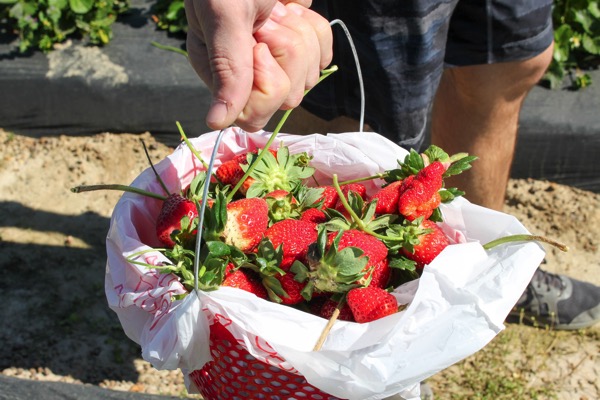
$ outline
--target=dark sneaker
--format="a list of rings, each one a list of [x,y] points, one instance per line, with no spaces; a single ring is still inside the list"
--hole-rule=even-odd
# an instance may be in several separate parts
[[[538,268],[523,295],[509,315],[508,322],[519,322],[540,327],[548,327],[560,330],[573,330],[587,328],[600,321],[600,287],[562,275],[548,273]]]

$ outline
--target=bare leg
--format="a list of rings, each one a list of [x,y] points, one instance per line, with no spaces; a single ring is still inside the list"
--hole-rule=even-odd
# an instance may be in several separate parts
[[[451,154],[465,151],[480,158],[473,163],[473,169],[448,180],[447,187],[457,187],[466,192],[465,197],[472,202],[493,209],[502,210],[516,142],[519,112],[527,94],[543,75],[552,57],[552,45],[546,51],[531,59],[523,61],[453,68],[445,70],[434,101],[431,128],[431,142]]]

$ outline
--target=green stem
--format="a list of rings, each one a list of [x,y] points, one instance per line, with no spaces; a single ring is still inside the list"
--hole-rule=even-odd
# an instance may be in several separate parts
[[[101,190],[111,190],[134,193],[142,195],[148,197],[155,198],[164,201],[168,198],[165,196],[161,195],[141,189],[130,186],[123,185],[117,184],[101,184],[99,185],[83,185],[74,187],[69,190],[74,193],[78,193],[94,191]]]
[[[205,169],[208,169],[208,166],[199,153],[188,139],[180,123],[177,120],[176,124],[178,128],[180,134],[186,144],[190,150],[199,161],[201,162]]]
[[[365,225],[358,215],[352,209],[349,204],[341,189],[339,182],[338,184],[338,179],[337,174],[333,174],[333,180],[332,185],[335,189],[338,195],[340,201],[343,205],[346,210],[349,213],[353,220],[361,231],[368,231]]]
[[[568,251],[568,246],[545,237],[536,235],[524,234],[516,234],[507,236],[494,240],[483,245],[484,250],[489,250],[499,245],[513,242],[534,241],[546,243],[551,245],[555,247],[564,252]]]
[[[144,141],[140,139],[147,159],[154,174],[166,195],[168,196],[170,193],[165,183],[160,176],[156,170],[154,165],[151,159],[148,151]]]
[[[154,41],[151,41],[151,44],[156,47],[160,49],[174,52],[183,55],[187,58],[188,57],[188,53],[186,51],[179,48],[167,45],[164,45]]]
[[[341,182],[340,181],[340,185],[344,185],[353,183],[357,183],[375,179],[383,179],[388,175],[385,173],[378,173],[376,174],[371,176],[358,178]]]
[[[392,237],[379,234],[369,229],[360,218],[352,209],[344,196],[337,178],[337,174],[333,174],[333,180],[332,185],[335,189],[338,194],[339,200],[343,205],[345,209],[349,212],[358,229],[364,232],[381,240],[394,241],[401,241],[405,239],[397,237]]]

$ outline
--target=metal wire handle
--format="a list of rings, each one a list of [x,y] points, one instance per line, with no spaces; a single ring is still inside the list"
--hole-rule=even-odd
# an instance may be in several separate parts
[[[347,27],[344,22],[338,19],[330,21],[330,26],[337,25],[341,26],[347,38],[352,51],[356,67],[359,84],[361,99],[359,127],[359,132],[363,133],[364,127],[365,103],[364,83],[362,73],[358,56],[356,48],[350,33]]]

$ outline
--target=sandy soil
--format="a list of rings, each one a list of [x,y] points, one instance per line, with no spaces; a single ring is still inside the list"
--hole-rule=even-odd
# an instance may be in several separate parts
[[[2,306],[0,310],[0,370],[2,374],[29,379],[87,383],[120,390],[177,395],[186,395],[179,371],[156,371],[139,357],[139,347],[126,338],[116,317],[107,307],[104,295],[105,238],[112,209],[121,194],[115,192],[72,194],[68,188],[82,184],[107,183],[128,183],[148,166],[139,138],[143,139],[148,146],[152,159],[158,161],[170,152],[170,148],[155,140],[151,135],[105,134],[81,137],[52,137],[37,139],[11,134],[0,130],[0,255]],[[542,181],[515,180],[510,182],[506,211],[518,217],[530,231],[548,236],[567,244],[572,250],[566,254],[550,248],[543,268],[599,284],[600,195]],[[559,380],[556,396],[562,399],[599,399],[600,393],[597,378],[600,374],[600,334],[584,341],[575,332],[561,343],[563,351],[553,354],[538,379]]]

